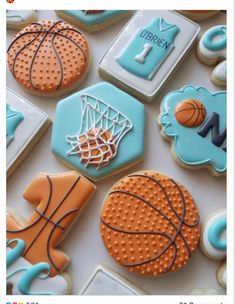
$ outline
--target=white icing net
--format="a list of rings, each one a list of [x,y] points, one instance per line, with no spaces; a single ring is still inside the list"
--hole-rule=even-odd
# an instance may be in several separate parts
[[[81,96],[82,106],[81,124],[79,132],[75,135],[67,135],[66,140],[72,148],[67,153],[68,157],[74,155],[79,156],[81,161],[86,164],[84,166],[93,165],[98,169],[109,164],[112,159],[116,156],[119,144],[122,139],[133,127],[133,125],[127,117],[103,101],[89,94],[85,94]]]

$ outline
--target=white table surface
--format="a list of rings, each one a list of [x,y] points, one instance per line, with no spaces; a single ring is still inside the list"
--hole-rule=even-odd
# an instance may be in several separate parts
[[[200,63],[195,56],[195,48],[193,48],[175,74],[161,92],[152,104],[146,104],[147,114],[146,150],[144,160],[140,164],[112,177],[97,183],[98,188],[94,197],[87,205],[77,222],[59,247],[72,258],[67,270],[72,279],[72,294],[76,294],[99,263],[104,263],[123,275],[150,294],[165,294],[169,295],[188,294],[193,288],[216,288],[221,295],[226,292],[218,285],[215,273],[220,263],[210,260],[202,254],[200,250],[196,251],[188,265],[176,273],[161,277],[143,277],[130,273],[116,263],[108,254],[102,242],[99,232],[99,216],[104,197],[109,188],[119,179],[126,174],[139,170],[150,169],[159,171],[167,174],[185,185],[195,199],[200,211],[201,219],[205,218],[207,214],[215,210],[226,206],[226,178],[213,178],[206,170],[187,170],[179,167],[173,159],[170,149],[170,145],[161,138],[157,121],[160,103],[164,95],[168,92],[182,87],[187,84],[203,86],[212,91],[221,90],[210,82],[210,74],[211,68]],[[22,198],[22,193],[27,185],[38,172],[63,172],[70,169],[54,157],[50,150],[51,128],[46,134],[8,181],[7,198],[7,205],[16,209],[26,218],[32,213],[32,206]],[[103,80],[99,76],[97,70],[99,60],[116,35],[123,27],[127,21],[127,18],[103,31],[86,35],[91,47],[93,60],[89,74],[80,89]],[[29,94],[16,84],[7,67],[7,86],[21,95],[46,112],[53,121],[55,107],[60,98],[52,99],[37,97]],[[225,23],[225,15],[221,13],[205,22],[201,22],[202,32],[214,25]],[[59,19],[53,11],[38,11],[38,20]],[[17,31],[7,30],[7,46]]]

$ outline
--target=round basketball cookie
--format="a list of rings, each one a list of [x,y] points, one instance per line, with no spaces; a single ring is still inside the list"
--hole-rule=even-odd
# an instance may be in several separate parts
[[[167,176],[157,172],[151,171],[142,171],[131,174],[125,177],[116,183],[111,189],[106,197],[101,211],[100,224],[101,235],[105,246],[111,256],[120,264],[130,271],[142,275],[152,275],[157,276],[175,271],[181,268],[187,264],[193,252],[197,248],[200,236],[199,213],[195,203],[190,193],[180,184]]]
[[[32,93],[39,95],[50,96],[58,96],[66,93],[76,88],[84,78],[88,70],[90,58],[90,54],[87,40],[83,34],[75,28],[63,21],[44,21],[39,23],[32,23],[19,32],[9,47],[7,52],[8,56],[8,62],[9,68],[13,76],[17,81],[22,86]]]

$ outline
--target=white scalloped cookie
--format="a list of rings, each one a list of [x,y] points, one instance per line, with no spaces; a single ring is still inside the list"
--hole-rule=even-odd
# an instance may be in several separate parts
[[[7,28],[12,29],[20,29],[24,27],[33,22],[36,22],[37,20],[37,15],[35,10],[7,10],[6,13],[6,18]]]

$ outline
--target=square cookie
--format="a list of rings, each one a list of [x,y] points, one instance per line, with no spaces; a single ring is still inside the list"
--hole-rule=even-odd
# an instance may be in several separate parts
[[[79,294],[82,295],[141,295],[145,294],[144,292],[135,286],[126,279],[119,274],[114,271],[110,268],[106,266],[101,264],[102,265],[98,265],[96,269],[89,279],[88,281]]]
[[[137,12],[125,28],[121,32],[102,58],[99,64],[99,72],[101,76],[117,85],[128,92],[144,101],[152,101],[155,97],[157,93],[180,63],[192,46],[200,30],[200,26],[181,15],[173,11],[160,10],[158,11],[141,11]]]
[[[6,95],[6,139],[7,147],[6,153],[7,177],[9,177],[13,172],[20,164],[24,159],[33,147],[40,139],[46,131],[50,124],[50,120],[49,120],[47,115],[38,108],[28,101],[19,95],[7,88]]]

